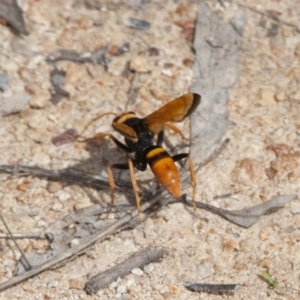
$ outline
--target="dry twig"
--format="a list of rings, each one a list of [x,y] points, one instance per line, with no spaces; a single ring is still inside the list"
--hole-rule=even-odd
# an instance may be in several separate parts
[[[114,281],[119,277],[123,277],[135,268],[142,268],[148,264],[152,262],[156,262],[163,258],[167,254],[166,250],[152,247],[148,247],[141,250],[134,254],[123,262],[104,272],[94,276],[88,281],[85,288],[88,294],[96,294],[99,290],[104,288]]]
[[[204,292],[212,294],[230,294],[234,292],[235,291],[240,290],[242,286],[239,284],[211,284],[203,283],[191,282],[187,282],[186,284],[186,288],[192,291],[201,292],[199,293]]]

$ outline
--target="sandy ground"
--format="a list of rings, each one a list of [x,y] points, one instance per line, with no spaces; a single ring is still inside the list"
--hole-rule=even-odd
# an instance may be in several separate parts
[[[129,61],[139,75],[138,100],[127,108],[141,115],[146,115],[175,97],[187,92],[193,80],[191,68],[194,56],[191,49],[191,32],[197,13],[197,3],[186,1],[150,1],[143,5],[143,1],[88,1],[90,8],[85,7],[81,1],[45,1],[21,1],[30,36],[22,38],[15,37],[8,28],[1,26],[0,71],[10,75],[10,88],[0,94],[2,100],[18,93],[29,95],[29,102],[22,112],[0,118],[0,164],[20,163],[57,169],[73,165],[91,166],[90,154],[82,144],[69,144],[55,147],[50,139],[69,128],[75,128],[79,131],[94,117],[104,111],[124,112],[131,83],[123,73]],[[140,227],[120,233],[101,243],[97,243],[83,255],[59,269],[48,271],[0,294],[1,299],[218,299],[224,297],[234,299],[298,299],[300,292],[299,280],[300,272],[300,203],[294,201],[275,213],[263,217],[251,228],[243,229],[209,212],[198,210],[195,215],[179,204],[167,206],[154,217],[144,223],[146,239]],[[275,195],[300,194],[300,34],[293,27],[282,24],[244,7],[247,18],[241,51],[239,80],[230,91],[228,105],[230,120],[227,135],[231,141],[221,156],[198,172],[197,197],[211,204],[226,208],[236,209],[260,203]],[[109,195],[86,191],[75,185],[66,185],[32,177],[12,178],[1,175],[0,194],[1,211],[12,232],[43,232],[47,225],[73,211],[100,201],[109,201]],[[161,263],[151,264],[141,271],[133,272],[92,296],[88,296],[83,289],[88,278],[113,266],[147,245],[165,247],[169,253]],[[107,70],[103,65],[81,64],[63,61],[55,65],[66,72],[66,83],[64,87],[71,95],[54,106],[50,101],[50,72],[54,67],[45,61],[46,55],[62,47],[82,52],[94,51],[108,45],[110,61]],[[263,10],[273,10],[281,19],[295,24],[300,28],[300,6],[294,1],[249,1],[244,4]],[[195,281],[211,283],[239,283],[243,288],[231,296],[192,293],[184,288],[185,281]],[[13,276],[16,260],[20,256],[11,241],[0,240],[0,281],[4,282]],[[99,152],[98,164],[104,165],[116,158],[114,145],[109,142]],[[219,2],[212,2],[211,7],[228,20],[239,7],[228,3],[224,9]],[[128,17],[138,18],[151,22],[151,28],[145,31],[128,28]],[[28,251],[45,251],[45,241],[22,240],[20,246]],[[260,276],[262,269],[266,269],[279,284],[273,291]],[[89,132],[110,130],[110,120],[109,116],[96,124]],[[130,42],[130,50],[117,57],[114,52],[126,42]],[[214,199],[215,195],[238,193],[224,199]],[[1,231],[6,232],[1,224]]]

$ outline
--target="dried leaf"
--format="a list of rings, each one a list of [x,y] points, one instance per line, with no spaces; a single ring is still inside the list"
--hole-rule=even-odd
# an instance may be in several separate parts
[[[79,136],[78,131],[77,133],[76,129],[69,129],[64,132],[52,138],[51,141],[55,146],[59,146],[64,144],[74,142]]]
[[[280,196],[275,196],[270,200],[260,204],[247,208],[239,210],[228,210],[220,208],[201,202],[196,202],[197,207],[206,209],[211,211],[240,226],[247,228],[251,226],[257,222],[260,217],[266,214],[274,212],[281,208],[285,204],[294,200],[298,199],[298,195],[282,195]],[[192,201],[185,201],[190,205],[192,205]]]
[[[205,3],[205,1],[201,1],[199,5],[197,21],[195,31],[194,48],[196,53],[196,57],[193,70],[196,80],[191,89],[192,92],[196,92],[202,96],[202,101],[197,110],[191,116],[192,127],[191,128],[191,134],[193,143],[191,152],[195,166],[207,159],[219,145],[225,134],[228,117],[227,104],[228,94],[228,90],[236,81],[238,74],[238,63],[241,39],[240,33],[243,29],[245,21],[245,14],[239,10],[233,20],[235,24],[238,23],[239,31],[231,24],[222,23],[219,17],[211,11]]]
[[[4,20],[14,29],[17,34],[20,34],[29,35],[29,33],[26,28],[25,22],[23,17],[23,13],[19,6],[18,5],[16,0],[0,0],[0,19]]]

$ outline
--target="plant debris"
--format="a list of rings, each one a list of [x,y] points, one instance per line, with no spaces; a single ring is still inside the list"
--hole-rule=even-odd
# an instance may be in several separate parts
[[[129,273],[129,272],[135,268],[142,268],[147,265],[153,262],[156,262],[160,260],[165,256],[167,252],[163,249],[159,249],[151,247],[146,248],[141,250],[131,256],[123,262],[118,264],[114,267],[104,272],[94,276],[88,280],[85,290],[86,290],[88,294],[96,294],[99,290],[104,288],[117,279],[117,278],[122,277]]]
[[[69,97],[69,93],[62,88],[62,87],[65,83],[66,72],[61,70],[55,69],[53,70],[52,70],[50,74],[50,78],[52,85],[51,90],[50,88],[51,98],[51,102],[54,104],[56,104],[60,102],[63,98],[67,98]]]
[[[2,19],[6,21],[8,25],[12,27],[13,31],[18,34],[30,35],[27,29],[26,28],[25,22],[23,17],[23,13],[16,0],[0,0],[0,19]]]
[[[63,49],[57,50],[57,51],[47,55],[46,60],[49,63],[53,63],[66,60],[67,61],[72,61],[78,63],[85,63],[100,64],[104,66],[107,70],[110,60],[106,55],[108,48],[107,46],[104,46],[92,53],[89,52],[85,53],[80,53],[76,51],[67,49]]]
[[[211,294],[230,294],[242,288],[242,285],[238,284],[213,284],[203,283],[191,282],[187,282],[185,286],[186,286],[186,288],[192,291],[203,293],[203,292]]]
[[[126,25],[132,28],[142,30],[148,30],[150,27],[151,25],[152,24],[147,21],[139,19],[133,18],[128,18]]]

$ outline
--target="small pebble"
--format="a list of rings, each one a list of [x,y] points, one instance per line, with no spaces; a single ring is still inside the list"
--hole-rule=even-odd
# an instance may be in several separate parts
[[[131,299],[131,295],[129,294],[123,294],[122,296],[121,294],[120,300],[130,300]]]
[[[35,145],[31,147],[31,152],[33,155],[39,153],[43,152],[41,151],[43,150],[41,145],[39,144],[35,144]]]
[[[59,201],[65,202],[63,201],[65,201],[71,197],[70,194],[62,190],[58,192],[58,197]]]
[[[74,239],[70,242],[70,246],[71,248],[75,246],[79,245],[80,241],[79,243],[79,239]]]
[[[70,279],[68,282],[70,290],[71,289],[83,290],[85,286],[85,284],[83,280],[75,279]]]
[[[29,213],[28,214],[29,217],[34,217],[39,215],[39,211],[35,209],[30,209]]]
[[[73,84],[80,80],[84,75],[84,72],[82,66],[77,64],[71,63],[70,62],[67,66],[66,73],[66,77],[68,82]],[[64,84],[64,79],[63,77],[58,79],[62,81],[57,83],[60,85]]]
[[[144,30],[148,30],[150,28],[151,24],[148,22],[144,20],[133,18],[127,18],[129,19],[125,22],[127,26],[135,29]]]
[[[259,267],[269,269],[272,263],[271,259],[266,257],[267,258],[264,258],[258,261],[258,265]]]
[[[41,121],[38,119],[33,118],[28,121],[28,126],[32,129],[39,129],[41,125]]]
[[[65,84],[66,80],[66,72],[62,70],[55,69],[53,70],[52,70],[50,74],[50,78],[52,85],[56,86],[60,86]]]
[[[293,36],[293,31],[289,28],[286,27],[282,29],[282,35],[283,37],[288,38]]]
[[[300,207],[294,207],[290,209],[290,212],[293,214],[299,214],[300,212]]]
[[[60,202],[55,202],[52,206],[51,208],[52,210],[57,212],[62,211],[63,207],[63,204]]]
[[[164,299],[172,299],[173,297],[172,293],[168,291],[169,292],[161,293],[162,294]]]
[[[47,188],[50,193],[54,193],[60,190],[62,190],[63,187],[61,183],[59,182],[51,182],[49,183]]]
[[[127,52],[130,51],[130,44],[129,42],[125,42],[118,50],[116,54],[116,56],[118,56],[122,55]]]
[[[104,24],[104,20],[102,18],[98,18],[100,19],[97,19],[93,21],[93,25],[97,27],[100,26],[102,26]]]
[[[124,294],[125,293],[127,289],[126,290],[126,286],[122,285],[118,285],[117,288],[117,293],[120,294]]]
[[[17,187],[17,189],[21,191],[26,192],[28,188],[28,184],[27,184],[23,182],[24,183],[20,183]]]
[[[163,75],[170,77],[174,76],[173,75],[172,69],[163,69],[162,72]]]
[[[275,95],[275,99],[277,102],[281,102],[286,100],[287,98],[287,96],[285,92],[281,91],[279,93],[278,91]]]
[[[179,294],[180,290],[181,289],[177,286],[175,285],[171,285],[169,286],[170,292],[174,295],[175,295]]]
[[[147,61],[144,57],[140,56],[137,56],[131,60],[130,65],[130,69],[132,69],[132,70],[140,73],[144,73],[150,71],[150,67]]]
[[[146,272],[149,276],[153,271],[154,269],[154,265],[153,264],[149,264],[145,266],[144,268],[145,274]]]
[[[197,276],[202,277],[200,278],[205,278],[210,276],[214,274],[215,272],[213,264],[211,262],[207,261],[200,264],[197,269]]]
[[[22,111],[26,106],[31,98],[27,93],[23,92],[12,95],[12,96],[7,98],[3,98],[0,103],[0,117],[3,116]]]
[[[45,108],[48,102],[48,98],[50,97],[43,94],[44,93],[40,94],[41,93],[33,95],[29,102],[30,107],[37,109],[41,109]]]
[[[90,198],[84,197],[82,198],[80,198],[79,202],[76,202],[75,206],[74,204],[74,208],[76,211],[82,209],[91,205],[92,204],[90,200]]]
[[[37,224],[37,227],[46,227],[47,225],[45,221],[41,220],[39,220]]]
[[[246,264],[244,263],[237,263],[232,267],[236,270],[244,270],[246,268]]]
[[[274,91],[270,89],[261,88],[258,92],[258,97],[260,101],[259,103],[263,105],[268,105],[275,104]]]
[[[53,280],[49,282],[47,286],[48,288],[52,288],[57,287],[59,282],[57,280]]]
[[[131,270],[131,272],[133,275],[140,276],[144,273],[143,272],[140,268],[133,268],[135,269]]]
[[[135,284],[135,280],[132,278],[128,280],[126,284],[127,288],[128,288],[134,285]]]

